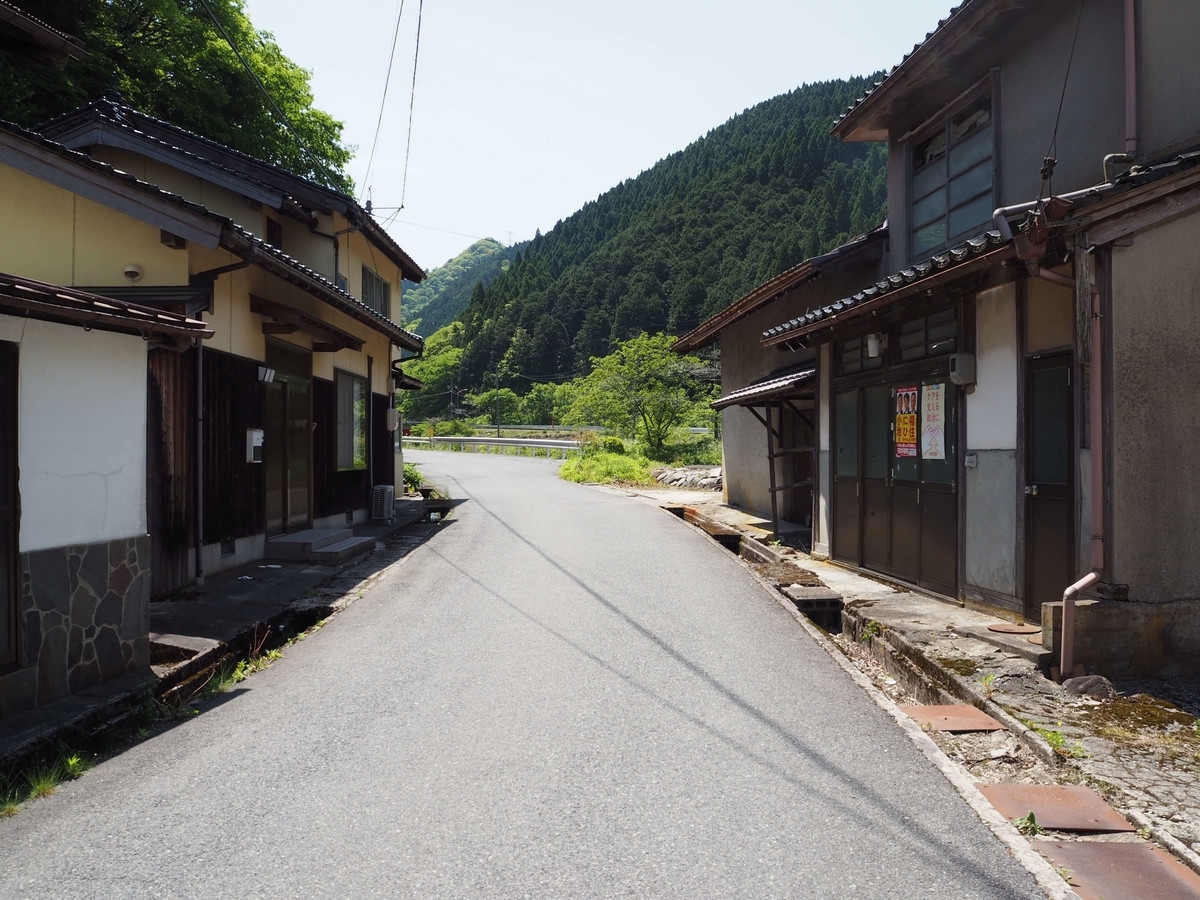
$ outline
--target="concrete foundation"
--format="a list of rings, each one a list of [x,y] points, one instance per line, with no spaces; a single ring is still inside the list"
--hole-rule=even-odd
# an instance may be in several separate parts
[[[1200,600],[1182,600],[1161,603],[1127,602],[1086,599],[1075,602],[1074,660],[1089,674],[1099,674],[1111,678],[1194,676],[1200,673]],[[1043,604],[1043,646],[1053,650],[1057,661],[1061,645],[1062,602]]]

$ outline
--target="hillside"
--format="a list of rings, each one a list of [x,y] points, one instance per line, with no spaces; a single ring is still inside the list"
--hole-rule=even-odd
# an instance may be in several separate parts
[[[457,341],[462,352],[458,383],[475,389],[499,367],[502,381],[523,394],[533,380],[561,379],[587,371],[590,357],[605,355],[615,342],[644,332],[682,333],[782,270],[878,224],[884,215],[886,150],[883,146],[844,144],[828,135],[835,114],[861,95],[869,78],[807,85],[748,109],[633,179],[623,182],[534,240],[503,275],[476,293],[462,315]]]
[[[428,273],[425,280],[418,285],[405,281],[403,296],[403,315],[407,327],[424,336],[428,336],[455,320],[469,304],[476,285],[487,285],[509,268],[514,257],[526,247],[528,242],[521,243],[506,247],[492,238],[485,238],[472,245],[442,266]]]

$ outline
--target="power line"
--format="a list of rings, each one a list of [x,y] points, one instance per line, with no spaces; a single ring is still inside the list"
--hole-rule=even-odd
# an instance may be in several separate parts
[[[379,136],[394,60],[400,25],[406,0],[400,0],[398,13],[397,13],[389,59],[373,142],[364,179],[364,191],[369,183],[370,176]]]
[[[288,119],[252,68],[222,24],[207,0],[200,0],[201,4],[226,42],[237,57],[258,88],[277,117],[317,169],[332,182],[337,180],[333,176],[301,138]]]
[[[402,183],[401,208],[404,206],[411,145],[412,128],[415,99],[415,89],[419,51],[420,36],[423,8],[423,0],[419,0],[418,17],[414,57],[412,83],[410,95],[410,109],[407,136],[404,170]]]

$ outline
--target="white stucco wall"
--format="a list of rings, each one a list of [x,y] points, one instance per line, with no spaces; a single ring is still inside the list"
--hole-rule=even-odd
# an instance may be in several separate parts
[[[146,534],[146,440],[147,344],[139,337],[0,315],[0,340],[19,343],[19,410],[18,425],[21,509],[20,550],[24,552],[140,536]]]
[[[967,452],[975,455],[976,466],[965,470],[965,584],[969,595],[974,587],[981,592],[977,599],[1018,608],[1017,529],[1020,496],[1017,485],[1018,393],[1019,356],[1015,284],[1009,284],[978,293],[976,303],[976,385],[966,396]]]

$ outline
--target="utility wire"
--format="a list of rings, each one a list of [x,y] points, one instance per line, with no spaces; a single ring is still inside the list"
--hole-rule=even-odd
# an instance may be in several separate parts
[[[1054,168],[1057,161],[1054,155],[1057,151],[1057,137],[1068,83],[1078,39],[1084,6],[1084,0],[1080,0],[1075,29],[1071,49],[1069,55],[1050,145],[1043,162],[1042,175],[1042,186],[1039,193],[1043,195],[1048,184],[1053,196],[1052,181]]]
[[[200,0],[200,3],[214,23],[222,36],[252,79],[277,117],[317,169],[333,183],[336,179],[307,145],[293,127],[286,115],[278,105],[222,24],[207,0]]]
[[[364,191],[369,183],[370,176],[379,136],[395,55],[401,21],[406,0],[400,0],[394,28],[393,38],[377,122],[364,180]]]
[[[404,206],[411,145],[412,128],[415,99],[415,91],[421,27],[423,8],[423,0],[419,0],[418,15],[411,90],[410,95],[410,107],[403,178],[402,182],[401,209]]]

